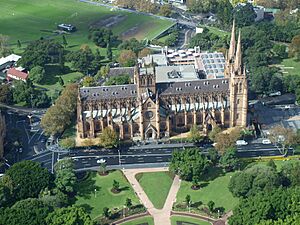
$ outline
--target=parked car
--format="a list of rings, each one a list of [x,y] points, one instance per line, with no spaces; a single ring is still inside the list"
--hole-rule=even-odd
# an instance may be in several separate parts
[[[249,145],[247,144],[249,143],[244,140],[237,140],[236,143],[237,146],[242,146]]]
[[[262,144],[271,144],[271,141],[268,139],[263,139],[262,142]]]

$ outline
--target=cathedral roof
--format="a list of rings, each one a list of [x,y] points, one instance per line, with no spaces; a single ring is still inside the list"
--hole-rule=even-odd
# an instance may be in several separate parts
[[[106,86],[90,87],[86,87],[80,88],[80,95],[82,99],[89,100],[98,100],[113,99],[132,98],[137,97],[137,86],[134,84],[128,84],[126,85],[120,85]]]
[[[162,83],[157,84],[157,88],[161,96],[162,95],[173,95],[190,94],[205,93],[220,92],[224,92],[228,90],[229,90],[229,80],[227,79],[204,79],[200,80],[185,82]]]

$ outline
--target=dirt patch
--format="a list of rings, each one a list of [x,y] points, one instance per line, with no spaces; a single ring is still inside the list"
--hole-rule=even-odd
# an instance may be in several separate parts
[[[139,27],[137,26],[135,26],[131,28],[124,32],[120,35],[122,39],[129,39],[133,37],[139,32]]]
[[[102,19],[91,24],[90,27],[94,28],[98,28],[102,27],[111,28],[121,22],[125,20],[127,16],[123,15],[115,15],[113,16],[109,16],[105,18],[102,18]]]

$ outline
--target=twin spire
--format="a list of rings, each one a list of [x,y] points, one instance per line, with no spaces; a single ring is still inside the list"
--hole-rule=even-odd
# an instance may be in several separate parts
[[[231,34],[231,38],[230,45],[228,53],[228,59],[230,63],[234,63],[234,71],[238,71],[242,69],[242,54],[241,35],[241,30],[239,30],[237,45],[236,46],[235,31],[235,20],[233,20],[233,25]]]

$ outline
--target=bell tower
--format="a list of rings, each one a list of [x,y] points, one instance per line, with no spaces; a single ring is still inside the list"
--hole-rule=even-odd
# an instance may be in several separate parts
[[[229,79],[230,101],[230,127],[238,126],[247,127],[247,120],[248,98],[248,88],[246,72],[245,66],[242,63],[242,50],[241,37],[241,33],[239,30],[238,40],[236,46],[235,33],[235,29],[234,27],[235,23],[233,22],[232,34],[231,39],[230,47],[228,52],[226,65],[225,72],[225,77]]]

